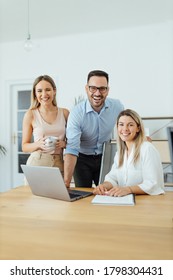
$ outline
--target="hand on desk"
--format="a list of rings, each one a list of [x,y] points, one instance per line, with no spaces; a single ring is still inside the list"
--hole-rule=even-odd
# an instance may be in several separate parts
[[[127,195],[133,192],[131,191],[130,187],[121,187],[117,186],[113,187],[110,183],[104,183],[99,185],[94,189],[93,194],[103,195],[114,196],[118,196],[118,197]]]
[[[128,187],[121,187],[115,186],[117,187],[114,187],[108,191],[104,193],[106,194],[104,195],[113,196],[119,197],[127,195],[131,193],[132,193],[130,188]]]
[[[106,192],[109,190],[103,185],[105,184],[101,184],[99,185],[94,189],[93,194],[94,194],[97,195],[95,194],[101,195],[105,195],[105,191]]]

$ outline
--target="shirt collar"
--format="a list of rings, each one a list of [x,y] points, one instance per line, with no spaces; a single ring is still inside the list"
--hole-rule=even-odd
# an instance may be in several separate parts
[[[94,111],[95,112],[90,103],[88,99],[86,101],[86,113],[90,113],[88,112]],[[104,105],[101,110],[100,112],[104,110],[109,107],[109,103],[107,99],[107,97],[104,104]]]

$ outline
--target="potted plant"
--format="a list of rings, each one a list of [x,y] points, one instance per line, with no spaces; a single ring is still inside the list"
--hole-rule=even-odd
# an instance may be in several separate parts
[[[6,148],[4,146],[0,145],[0,153],[5,155],[6,153]]]
[[[86,99],[85,98],[83,95],[79,95],[81,96],[75,97],[74,105],[76,105],[82,101]]]

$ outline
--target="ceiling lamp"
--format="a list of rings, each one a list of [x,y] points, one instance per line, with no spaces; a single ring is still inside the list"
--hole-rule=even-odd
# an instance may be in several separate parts
[[[27,0],[27,39],[25,41],[24,45],[24,49],[28,52],[32,50],[33,44],[31,39],[30,28],[30,0]]]

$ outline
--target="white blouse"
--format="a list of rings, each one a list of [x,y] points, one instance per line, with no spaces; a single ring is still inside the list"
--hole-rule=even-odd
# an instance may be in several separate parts
[[[126,151],[123,165],[118,169],[118,152],[116,153],[112,167],[109,173],[105,177],[105,181],[109,182],[114,186],[118,185],[122,187],[128,186],[132,186],[136,185],[140,187],[145,193],[152,195],[156,195],[164,193],[164,187],[163,170],[161,161],[159,153],[151,142],[145,141],[141,146],[140,153],[140,157],[135,165],[133,164],[134,146],[128,158]]]

